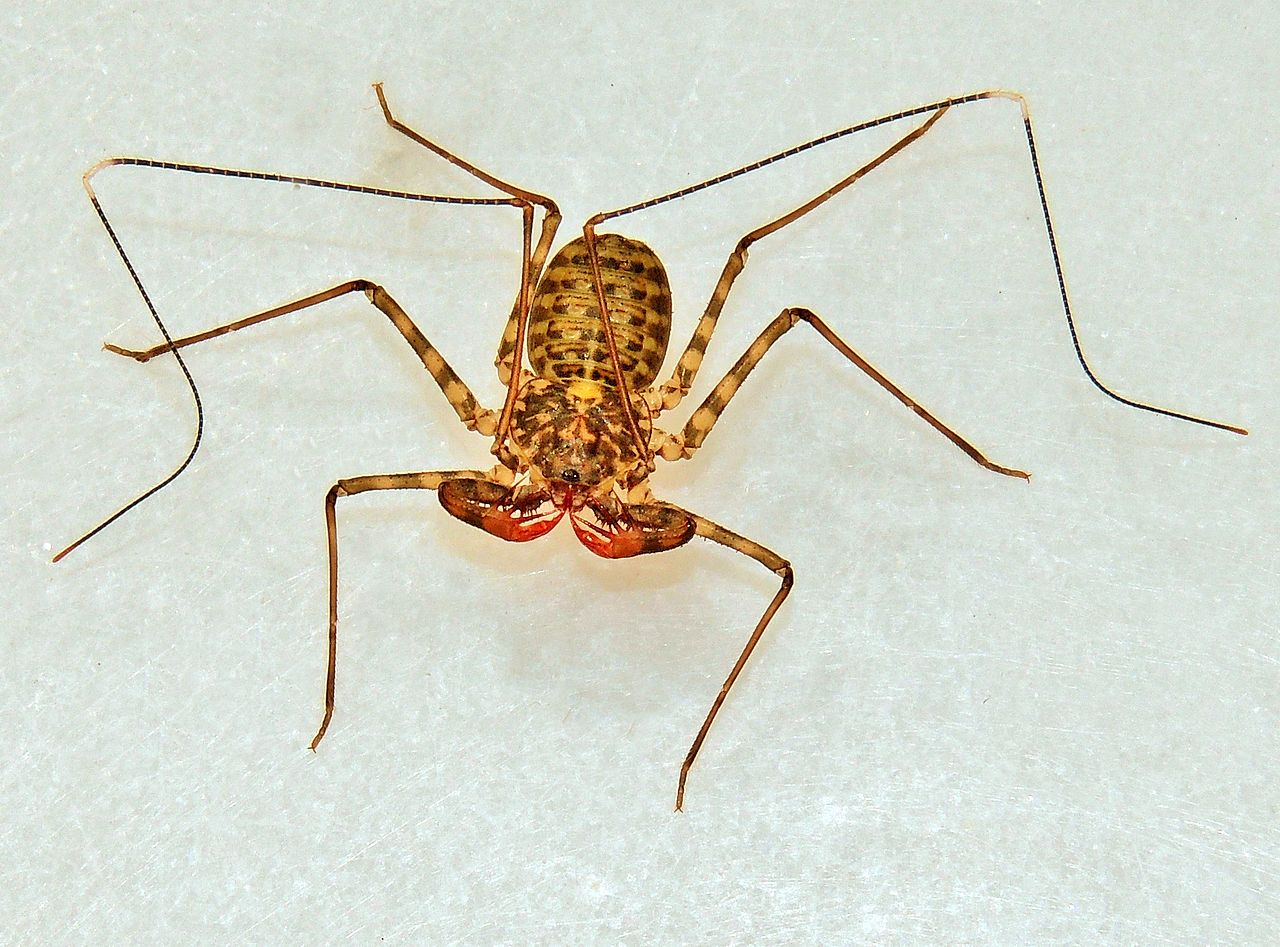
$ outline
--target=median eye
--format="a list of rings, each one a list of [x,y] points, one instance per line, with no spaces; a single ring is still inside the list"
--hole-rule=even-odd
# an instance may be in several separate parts
[[[574,468],[565,468],[561,473],[560,478],[563,482],[577,484],[581,479],[581,472]]]

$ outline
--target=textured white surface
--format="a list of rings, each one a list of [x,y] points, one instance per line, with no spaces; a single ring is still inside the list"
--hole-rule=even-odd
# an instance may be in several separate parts
[[[1273,5],[1089,4],[1069,15],[1005,4],[734,4],[738,12],[679,14],[652,5],[560,4],[466,16],[456,4],[381,5],[360,20],[312,5],[223,4],[195,16],[159,4],[19,4],[4,15],[2,232],[8,338],[0,376],[5,481],[0,914],[12,943],[1268,943],[1280,922],[1280,649],[1276,633],[1277,184],[1273,122],[1280,16]],[[705,544],[622,565],[596,561],[563,535],[515,549],[449,520],[429,495],[364,497],[344,504],[338,714],[318,755],[305,752],[319,713],[325,645],[323,492],[340,475],[484,463],[487,444],[465,433],[380,317],[356,300],[204,346],[189,355],[209,412],[205,447],[184,478],[55,568],[48,555],[169,470],[187,448],[194,412],[173,364],[138,365],[100,352],[102,339],[147,346],[156,334],[79,187],[79,174],[102,155],[128,153],[464,193],[482,191],[383,127],[368,83],[381,78],[403,118],[476,162],[562,202],[566,239],[586,214],[662,192],[867,117],[962,92],[1002,85],[1028,93],[1085,344],[1102,376],[1127,393],[1251,426],[1246,440],[1121,408],[1091,389],[1070,355],[1014,105],[968,105],[825,212],[760,246],[734,293],[701,381],[703,392],[782,305],[809,304],[902,385],[1002,462],[1034,471],[1030,486],[980,470],[799,328],[750,382],[694,463],[659,471],[657,490],[771,546],[796,564],[797,588],[722,714],[691,776],[686,814],[670,812],[680,758],[774,583],[758,566]],[[484,398],[500,397],[490,364],[516,270],[514,221],[498,212],[447,212],[275,187],[118,170],[101,176],[101,195],[175,332],[188,332],[360,274],[387,284]],[[888,140],[874,135],[626,224],[662,252],[675,281],[678,338],[686,337],[731,244],[746,230],[824,187]]]

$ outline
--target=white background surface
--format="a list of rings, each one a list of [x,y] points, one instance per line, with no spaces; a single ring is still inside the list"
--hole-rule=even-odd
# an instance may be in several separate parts
[[[3,255],[8,337],[0,377],[5,478],[0,911],[11,943],[1266,943],[1280,923],[1280,651],[1276,631],[1276,65],[1280,20],[1272,4],[1086,4],[1066,14],[1026,4],[748,4],[692,15],[621,4],[380,6],[361,20],[313,6],[225,4],[198,17],[160,4],[23,4],[5,14]],[[980,470],[801,328],[777,347],[692,464],[660,469],[655,489],[773,547],[796,565],[798,585],[721,715],[691,776],[685,814],[671,813],[678,763],[775,580],[708,543],[627,564],[597,561],[560,532],[527,548],[503,545],[446,517],[430,495],[366,496],[343,504],[338,715],[318,755],[305,750],[319,718],[324,656],[324,491],[341,475],[484,464],[487,443],[466,433],[377,312],[355,299],[190,351],[209,415],[205,447],[186,476],[55,568],[49,555],[171,469],[188,445],[195,415],[175,365],[116,359],[100,343],[152,345],[157,335],[80,189],[79,174],[105,154],[139,154],[457,193],[484,192],[383,126],[369,84],[379,78],[404,119],[483,166],[562,202],[566,240],[585,215],[669,190],[859,120],[960,92],[1007,86],[1029,95],[1084,342],[1102,376],[1127,393],[1252,427],[1247,440],[1125,409],[1090,389],[1068,347],[1015,105],[999,102],[957,108],[924,140],[815,217],[760,245],[733,295],[701,380],[703,393],[783,305],[809,304],[887,373],[1003,463],[1033,471],[1030,486]],[[509,211],[447,211],[268,186],[115,169],[99,178],[103,200],[174,331],[187,333],[359,274],[384,282],[488,402],[501,396],[489,364],[515,284],[517,230]],[[736,237],[824,188],[890,140],[872,135],[619,226],[662,252],[676,287],[676,339],[685,339]]]

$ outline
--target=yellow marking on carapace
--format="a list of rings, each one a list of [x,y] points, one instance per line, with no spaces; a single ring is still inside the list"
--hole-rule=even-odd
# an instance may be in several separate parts
[[[603,386],[594,382],[583,380],[576,380],[568,385],[567,390],[568,394],[575,399],[586,404],[592,404],[600,401],[603,396],[604,390]]]

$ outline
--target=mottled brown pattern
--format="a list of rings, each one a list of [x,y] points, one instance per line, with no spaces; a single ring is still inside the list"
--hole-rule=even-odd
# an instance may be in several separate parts
[[[589,487],[619,480],[630,481],[633,474],[643,477],[643,460],[624,424],[622,404],[617,390],[601,384],[566,383],[536,378],[523,388],[517,402],[511,433],[513,444],[543,477]],[[652,431],[646,406],[639,398],[633,398],[641,431],[647,442]]]
[[[583,237],[566,244],[550,261],[535,294],[529,322],[529,356],[534,371],[539,377],[570,381],[584,378],[613,388],[616,384]],[[631,391],[647,388],[656,377],[665,356],[670,335],[672,305],[668,279],[659,259],[644,243],[608,232],[595,237],[606,297],[621,368]]]
[[[328,542],[328,655],[323,718],[310,746],[314,750],[325,734],[334,712],[338,615],[338,499],[376,490],[435,490],[448,513],[505,541],[535,540],[566,518],[583,546],[598,556],[614,560],[675,549],[698,536],[750,557],[781,580],[711,706],[680,768],[675,807],[681,809],[688,772],[729,693],[794,582],[790,563],[758,543],[654,496],[648,481],[655,457],[673,461],[692,458],[753,369],[784,334],[802,322],[912,412],[986,469],[1026,480],[1028,473],[993,463],[876,369],[809,309],[787,308],[769,324],[693,413],[680,434],[655,427],[654,414],[676,407],[690,391],[730,290],[745,265],[750,246],[807,215],[923,136],[952,107],[998,97],[1018,102],[1063,310],[1080,365],[1091,382],[1108,396],[1129,406],[1243,435],[1246,429],[1127,399],[1096,378],[1081,350],[1063,275],[1026,101],[1016,93],[996,89],[952,98],[853,125],[661,196],[591,217],[583,226],[586,235],[607,221],[693,194],[850,134],[915,116],[928,118],[880,154],[813,198],[744,235],[733,249],[689,342],[666,383],[650,388],[664,361],[670,332],[671,298],[667,275],[654,253],[640,242],[607,232],[596,237],[597,259],[590,260],[584,238],[569,243],[543,271],[561,216],[553,200],[506,183],[419,134],[394,118],[379,85],[374,87],[388,125],[506,197],[472,198],[398,191],[317,179],[139,158],[109,158],[92,167],[83,178],[90,200],[166,342],[140,351],[107,344],[108,350],[143,362],[169,352],[185,373],[198,409],[196,441],[175,471],[52,557],[55,563],[179,476],[194,459],[204,421],[200,398],[180,350],[189,345],[301,311],[356,291],[364,292],[412,347],[465,426],[493,440],[494,469],[377,474],[340,480],[326,494],[324,511]],[[522,276],[495,361],[506,395],[501,412],[483,407],[403,309],[378,285],[359,278],[193,335],[172,339],[89,182],[98,172],[117,164],[250,179],[451,205],[508,205],[521,209],[524,221]],[[528,314],[528,349],[536,376],[520,364]],[[542,209],[541,228],[534,244],[535,206]]]

